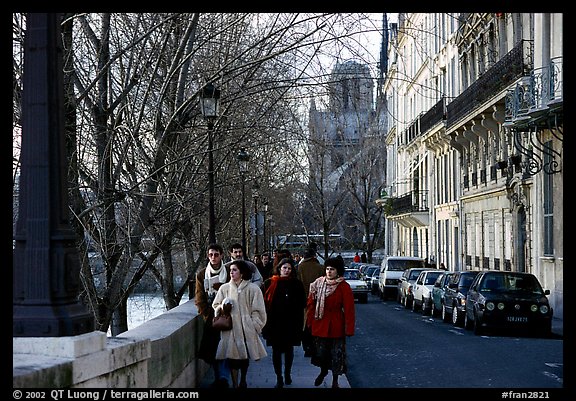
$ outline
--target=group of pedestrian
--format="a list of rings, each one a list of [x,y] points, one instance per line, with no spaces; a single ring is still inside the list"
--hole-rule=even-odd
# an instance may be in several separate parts
[[[275,250],[272,259],[265,253],[254,259],[255,263],[245,259],[242,244],[234,243],[229,247],[230,261],[224,264],[224,248],[218,244],[210,244],[207,251],[208,262],[206,267],[199,269],[196,275],[195,300],[199,314],[203,316],[205,322],[198,356],[211,365],[214,372],[213,387],[225,388],[231,385],[235,388],[247,388],[247,374],[250,360],[257,361],[268,355],[263,340],[272,348],[272,361],[277,380],[274,387],[281,388],[292,383],[292,368],[294,357],[294,347],[302,345],[306,357],[310,357],[311,363],[321,369],[314,386],[320,386],[331,369],[333,387],[338,388],[338,376],[346,373],[346,337],[353,335],[355,322],[354,298],[350,287],[343,278],[344,263],[341,258],[328,258],[323,267],[319,262],[314,248],[307,249],[298,264],[288,250]],[[231,315],[233,323],[232,330],[218,331],[212,327],[212,317],[225,311]]]

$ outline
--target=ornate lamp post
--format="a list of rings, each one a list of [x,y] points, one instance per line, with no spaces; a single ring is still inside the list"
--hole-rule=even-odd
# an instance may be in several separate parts
[[[58,13],[28,13],[24,53],[24,80],[22,102],[22,144],[19,206],[19,214],[14,237],[13,264],[13,337],[63,337],[80,335],[94,331],[94,318],[78,298],[81,289],[80,276],[80,261],[76,244],[76,235],[70,224],[65,137],[64,96],[61,24],[62,16]]]
[[[246,252],[246,229],[245,224],[246,218],[245,195],[245,174],[248,170],[248,163],[251,156],[246,152],[244,148],[241,149],[237,156],[237,159],[239,163],[239,167],[240,171],[242,188],[242,242],[243,252]]]
[[[201,91],[200,96],[200,104],[202,114],[208,125],[208,175],[209,197],[209,243],[216,243],[215,216],[214,183],[213,145],[213,131],[214,123],[218,116],[219,106],[220,90],[215,87],[212,83],[207,83]]]
[[[259,216],[258,207],[259,191],[260,187],[257,181],[255,179],[252,189],[252,196],[254,200],[254,227],[255,237],[254,250],[254,254],[258,254],[259,232]]]

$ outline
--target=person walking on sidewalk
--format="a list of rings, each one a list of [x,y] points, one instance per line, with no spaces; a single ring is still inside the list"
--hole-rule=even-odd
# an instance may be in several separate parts
[[[302,283],[304,287],[306,299],[308,298],[310,288],[310,284],[320,277],[325,275],[325,270],[323,265],[319,263],[318,259],[316,257],[316,251],[313,247],[309,247],[305,250],[303,259],[300,263],[297,272],[297,277]],[[310,330],[305,324],[303,327],[302,341],[302,345],[305,357],[311,357],[313,350],[313,342]]]
[[[229,281],[230,277],[229,273],[222,260],[224,256],[224,251],[222,246],[218,244],[209,244],[207,252],[208,262],[207,266],[197,271],[195,283],[195,302],[198,312],[204,319],[204,327],[199,348],[199,358],[212,366],[214,373],[214,381],[211,386],[225,388],[230,386],[228,382],[230,375],[230,371],[225,361],[216,361],[215,357],[217,348],[220,341],[220,333],[212,328],[212,321],[214,314],[212,303],[221,285]]]
[[[346,337],[354,335],[355,325],[355,312],[354,297],[350,286],[343,278],[345,267],[342,259],[336,257],[327,259],[325,263],[326,274],[313,282],[310,287],[310,292],[307,302],[307,324],[310,328],[314,339],[315,349],[311,359],[312,364],[321,368],[320,373],[314,383],[315,387],[321,385],[329,370],[332,370],[332,388],[339,388],[338,376],[347,372]]]
[[[276,388],[282,388],[284,383],[288,385],[292,384],[291,372],[294,356],[294,346],[299,346],[301,342],[304,317],[303,312],[306,305],[306,298],[303,284],[296,276],[293,259],[284,258],[279,263],[273,273],[272,277],[265,281],[265,301],[267,313],[267,322],[263,330],[263,336],[268,346],[272,346],[272,359],[275,373],[277,377]],[[282,372],[282,354],[284,354],[284,376]]]
[[[225,265],[229,270],[229,266],[236,260],[245,260],[247,265],[250,269],[252,273],[250,281],[256,284],[263,290],[263,278],[255,263],[249,260],[244,257],[244,252],[242,244],[238,243],[234,243],[229,246],[230,261]]]
[[[252,271],[245,260],[239,259],[230,262],[230,281],[220,287],[212,304],[215,314],[219,314],[225,304],[231,304],[231,314],[233,326],[231,330],[219,332],[221,337],[216,353],[216,360],[227,360],[231,370],[232,383],[234,388],[247,388],[246,380],[250,359],[257,361],[267,355],[266,349],[260,337],[263,328],[267,321],[267,317],[262,289],[256,284],[251,282]],[[240,369],[240,381],[238,384],[238,373]]]

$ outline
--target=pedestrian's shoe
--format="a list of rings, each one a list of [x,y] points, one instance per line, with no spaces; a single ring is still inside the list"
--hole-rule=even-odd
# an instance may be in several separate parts
[[[320,373],[316,379],[315,378],[314,384],[316,387],[320,386],[323,382],[326,375],[327,374],[321,373]]]
[[[245,380],[241,380],[239,384],[239,388],[247,388],[247,382]]]
[[[283,379],[281,375],[277,375],[277,381],[275,387],[276,388],[283,388],[284,386],[284,384]]]
[[[285,373],[284,380],[285,384],[288,385],[292,384],[292,381],[290,373]]]

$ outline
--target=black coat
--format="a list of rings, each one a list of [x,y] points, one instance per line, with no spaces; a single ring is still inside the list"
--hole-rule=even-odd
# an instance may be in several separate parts
[[[301,344],[304,320],[304,309],[306,305],[306,299],[304,287],[301,281],[296,278],[286,280],[279,280],[272,301],[266,303],[267,313],[267,322],[262,332],[264,338],[268,346],[297,346]],[[266,280],[265,285],[265,291],[270,286],[271,280]]]

